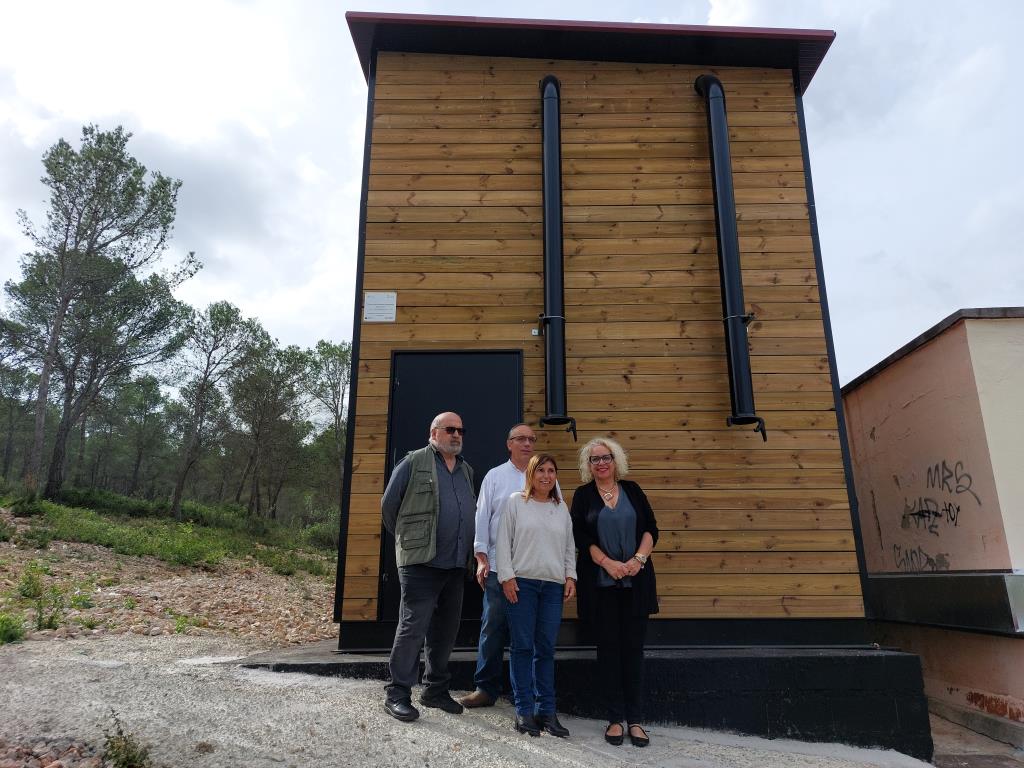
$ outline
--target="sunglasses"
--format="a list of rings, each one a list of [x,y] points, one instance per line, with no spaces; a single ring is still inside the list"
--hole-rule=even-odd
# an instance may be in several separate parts
[[[606,455],[596,455],[590,456],[588,460],[591,465],[608,464],[615,462],[612,454],[608,454]]]
[[[442,428],[449,435],[459,434],[465,436],[465,427],[446,426]]]

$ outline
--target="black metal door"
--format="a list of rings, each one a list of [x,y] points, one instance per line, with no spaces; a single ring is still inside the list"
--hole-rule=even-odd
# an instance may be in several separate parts
[[[394,467],[409,451],[427,445],[430,421],[439,413],[452,410],[460,415],[466,428],[463,455],[474,469],[476,490],[489,469],[507,460],[506,437],[510,427],[523,419],[522,351],[509,351],[397,351],[393,353],[388,424],[388,443],[385,467],[385,482]],[[382,526],[381,579],[379,590],[380,620],[397,621],[400,593],[397,575],[393,537]],[[463,607],[464,631],[460,631],[460,645],[470,643],[468,639],[478,628],[481,610],[481,589],[468,577]]]

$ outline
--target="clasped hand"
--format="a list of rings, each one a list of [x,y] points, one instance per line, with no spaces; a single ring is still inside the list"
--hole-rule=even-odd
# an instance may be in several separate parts
[[[640,563],[634,559],[622,562],[608,558],[602,564],[602,566],[611,578],[616,580],[637,575],[640,570]]]

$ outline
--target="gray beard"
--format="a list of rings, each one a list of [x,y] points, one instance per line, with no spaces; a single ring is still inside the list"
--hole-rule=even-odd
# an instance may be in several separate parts
[[[461,454],[462,450],[462,443],[455,447],[447,450],[446,447],[441,445],[437,440],[431,439],[429,441],[434,448],[444,454],[452,456],[457,456]]]

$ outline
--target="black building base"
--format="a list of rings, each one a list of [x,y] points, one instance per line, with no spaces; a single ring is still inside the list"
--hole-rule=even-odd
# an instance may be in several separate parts
[[[649,722],[729,731],[771,738],[785,738],[891,749],[928,761],[933,750],[919,657],[892,650],[865,648],[767,648],[693,648],[673,650],[647,651],[645,704]],[[593,651],[559,651],[557,662],[558,711],[587,718],[604,719],[597,683],[599,676]],[[387,656],[336,654],[293,659],[261,657],[248,660],[242,664],[284,672],[300,672],[364,679],[387,680]],[[472,690],[476,653],[458,652],[452,657],[453,690]]]

